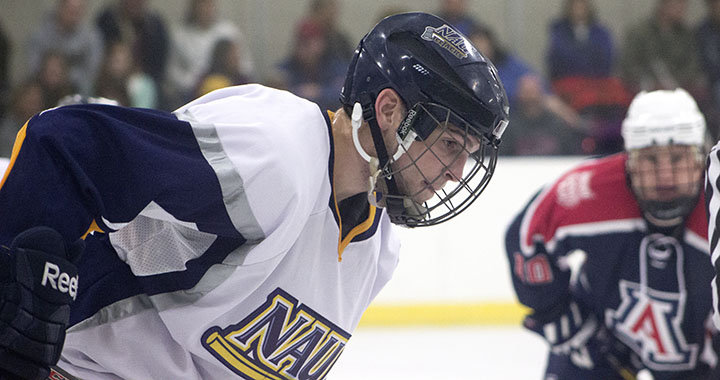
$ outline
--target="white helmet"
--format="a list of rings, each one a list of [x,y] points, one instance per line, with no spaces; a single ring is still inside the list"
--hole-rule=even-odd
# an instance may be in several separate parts
[[[691,145],[704,146],[706,133],[706,122],[695,101],[687,91],[680,88],[673,90],[661,90],[650,92],[643,91],[636,95],[629,107],[627,115],[622,124],[622,134],[626,150],[638,149],[658,145]]]

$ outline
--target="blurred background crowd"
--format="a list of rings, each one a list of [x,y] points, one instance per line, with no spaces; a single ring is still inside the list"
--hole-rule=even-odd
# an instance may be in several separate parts
[[[45,13],[27,21],[29,32],[26,38],[12,38],[7,25],[8,12],[0,20],[0,158],[9,156],[16,133],[29,117],[73,94],[112,99],[122,105],[170,110],[217,88],[253,82],[285,89],[318,103],[322,109],[338,109],[338,96],[349,60],[359,38],[350,37],[339,21],[343,0],[304,0],[302,13],[295,18],[289,45],[277,62],[257,62],[248,41],[258,40],[257,31],[232,18],[224,17],[216,0],[174,0],[171,4],[182,9],[183,18],[170,19],[154,8],[151,0],[109,0],[91,8],[88,0],[55,0]],[[495,64],[511,102],[511,123],[500,150],[503,155],[603,155],[623,150],[619,127],[630,100],[638,91],[682,87],[692,93],[708,119],[712,137],[717,140],[720,120],[720,0],[703,0],[703,15],[691,23],[686,15],[691,0],[654,0],[641,20],[625,27],[620,39],[599,15],[594,0],[565,0],[553,2],[560,5],[544,31],[543,63],[529,62],[499,39],[491,25],[468,6],[484,0],[434,0],[434,9],[414,9],[410,1],[382,8],[379,13],[351,15],[372,23],[391,13],[418,10],[435,12],[461,31]],[[13,69],[11,63],[16,54],[24,58],[20,69]],[[273,18],[257,22],[273,24]],[[264,1],[271,8],[275,1]],[[273,30],[272,24],[262,30]]]

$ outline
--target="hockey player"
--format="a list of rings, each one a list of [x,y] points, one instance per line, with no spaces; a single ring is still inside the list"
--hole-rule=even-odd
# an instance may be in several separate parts
[[[648,371],[657,379],[711,379],[710,366],[702,359],[704,350],[713,353],[709,340],[712,270],[708,264],[707,228],[701,190],[706,146],[706,123],[695,102],[685,90],[642,92],[635,97],[622,124],[625,152],[582,163],[539,192],[526,206],[506,231],[506,246],[514,285],[519,301],[532,309],[523,326],[545,337],[550,347],[545,379],[632,379],[640,371]]]
[[[171,113],[103,105],[73,105],[46,111],[32,118],[21,131],[0,190],[0,241],[8,252],[2,252],[0,299],[0,369],[27,378],[43,377],[54,362],[71,374],[86,379],[323,379],[344,348],[365,309],[390,278],[398,259],[399,243],[391,225],[428,226],[444,222],[466,209],[487,185],[494,171],[498,145],[508,117],[507,99],[494,67],[460,34],[441,19],[424,13],[408,13],[385,18],[362,39],[351,62],[341,96],[342,110],[323,112],[315,104],[284,92],[254,84],[213,91]]]

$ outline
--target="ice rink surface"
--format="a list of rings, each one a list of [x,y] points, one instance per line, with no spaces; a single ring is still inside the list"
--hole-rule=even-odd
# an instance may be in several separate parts
[[[343,353],[328,376],[328,380],[389,380],[393,379],[434,380],[541,380],[546,358],[546,345],[540,337],[519,327],[477,326],[460,327],[420,327],[380,328],[360,327],[354,333]]]

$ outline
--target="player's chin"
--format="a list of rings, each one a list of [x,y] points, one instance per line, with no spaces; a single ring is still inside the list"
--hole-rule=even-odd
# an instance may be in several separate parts
[[[673,201],[679,198],[689,195],[690,194],[684,194],[687,192],[680,191],[674,188],[669,189],[656,189],[652,196],[653,200],[658,201],[664,202],[669,201]]]
[[[436,195],[436,191],[430,186],[429,185],[421,188],[421,190],[417,192],[416,193],[412,198],[414,202],[421,204],[431,199]]]

